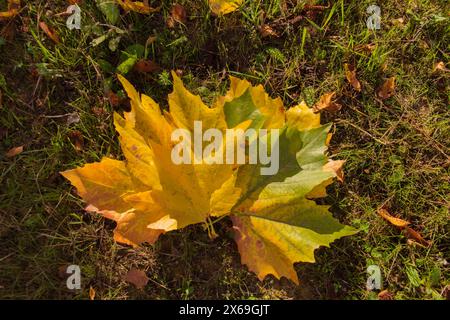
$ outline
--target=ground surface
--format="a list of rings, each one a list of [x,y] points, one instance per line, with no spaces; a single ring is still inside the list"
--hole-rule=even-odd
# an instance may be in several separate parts
[[[162,7],[160,12],[150,15],[123,12],[117,25],[123,32],[117,51],[110,51],[107,40],[95,47],[90,42],[112,29],[92,1],[82,1],[82,30],[68,30],[62,13],[68,5],[67,1],[28,1],[14,21],[1,22],[0,53],[0,190],[0,298],[39,299],[88,299],[90,286],[96,291],[96,299],[171,299],[242,299],[265,298],[306,299],[376,299],[377,292],[366,292],[367,265],[380,265],[384,287],[397,299],[442,299],[448,292],[450,273],[447,261],[450,249],[448,200],[449,190],[449,71],[432,69],[440,61],[449,66],[449,9],[444,0],[378,1],[381,8],[381,29],[375,32],[366,29],[367,7],[377,1],[331,1],[328,8],[304,10],[302,1],[276,0],[246,1],[240,10],[220,18],[211,15],[206,1],[179,1],[187,11],[187,21],[170,29],[166,23],[172,1],[149,1]],[[143,74],[132,71],[126,77],[141,90],[166,107],[166,96],[171,90],[169,70],[181,70],[188,87],[209,102],[227,87],[227,74],[233,74],[264,85],[272,96],[281,96],[287,107],[304,99],[311,104],[324,92],[335,91],[343,110],[323,115],[323,121],[333,121],[335,134],[330,146],[335,158],[347,160],[345,182],[334,185],[325,201],[332,205],[332,213],[342,221],[361,229],[360,233],[317,251],[317,263],[296,265],[302,285],[296,286],[288,281],[269,278],[261,282],[241,264],[227,221],[218,223],[219,238],[211,241],[201,226],[166,234],[154,245],[134,249],[114,243],[112,236],[113,223],[84,212],[82,202],[58,172],[107,156],[122,158],[112,123],[112,111],[124,112],[128,106],[105,93],[105,89],[121,94],[119,84],[107,62],[115,68],[119,63],[122,50],[133,44],[145,45],[150,36],[157,37],[147,48],[147,57],[161,66],[160,71]],[[412,243],[397,229],[377,215],[377,208],[383,205],[394,215],[408,220],[433,245],[425,247]],[[83,290],[71,291],[65,287],[63,268],[72,263],[81,265]],[[132,266],[145,270],[150,280],[144,290],[138,290],[121,279]],[[377,88],[390,76],[396,76],[396,94],[383,101],[376,97]],[[354,64],[363,89],[357,93],[345,79],[344,63]],[[38,26],[40,20],[55,29],[61,40],[59,44],[53,43]],[[279,36],[263,37],[258,28],[263,23],[271,25]],[[23,145],[25,151],[11,158],[4,156],[9,149]],[[6,8],[6,0],[0,0],[0,11]],[[77,115],[73,124],[67,114]]]

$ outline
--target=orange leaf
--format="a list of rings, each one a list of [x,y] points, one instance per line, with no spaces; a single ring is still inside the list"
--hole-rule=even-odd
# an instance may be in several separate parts
[[[345,74],[348,81],[356,91],[360,92],[361,90],[361,85],[359,81],[356,76],[356,70],[353,65],[349,64],[344,64]]]
[[[314,112],[326,111],[333,112],[339,111],[342,107],[341,105],[333,101],[332,100],[335,95],[335,92],[329,92],[321,96],[319,100],[313,107]]]
[[[387,99],[391,97],[394,93],[395,89],[395,77],[390,77],[392,78],[388,78],[379,89],[378,91],[378,95],[382,100]]]
[[[399,218],[396,218],[390,215],[388,211],[384,209],[379,209],[378,212],[379,215],[392,224],[397,227],[402,228],[406,227],[406,226],[411,223],[407,221]]]
[[[38,23],[40,27],[48,37],[56,43],[60,43],[60,40],[58,36],[54,30],[48,26],[45,22],[42,21]]]
[[[127,274],[125,275],[124,280],[134,285],[136,288],[140,289],[144,288],[146,284],[147,284],[149,279],[144,271],[136,269],[132,268],[134,269],[129,270]]]
[[[18,146],[20,147],[15,147],[6,152],[5,156],[9,158],[13,157],[23,152],[23,146]]]

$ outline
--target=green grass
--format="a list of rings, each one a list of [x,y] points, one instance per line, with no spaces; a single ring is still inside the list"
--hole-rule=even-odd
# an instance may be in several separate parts
[[[162,11],[148,16],[123,12],[117,25],[123,32],[118,49],[111,52],[107,41],[94,47],[90,42],[111,30],[93,1],[82,1],[82,30],[67,30],[64,17],[54,15],[66,10],[67,1],[29,1],[14,21],[0,23],[0,116],[1,155],[0,228],[0,298],[39,299],[88,299],[91,286],[99,299],[192,299],[207,298],[232,299],[273,298],[296,299],[377,299],[377,292],[365,291],[367,265],[379,265],[383,275],[383,288],[393,293],[396,299],[442,299],[450,279],[448,261],[450,251],[449,222],[449,72],[433,72],[434,65],[441,60],[449,67],[450,24],[445,0],[381,1],[381,30],[371,31],[366,28],[366,9],[373,1],[332,1],[330,7],[314,14],[305,14],[302,4],[278,0],[246,1],[240,10],[220,18],[212,16],[205,1],[181,1],[188,13],[187,23],[170,30],[165,24],[172,1],[162,1]],[[272,96],[280,96],[288,107],[305,99],[310,105],[326,92],[335,91],[343,109],[337,113],[323,115],[323,120],[335,123],[330,150],[336,159],[346,159],[345,182],[332,187],[325,201],[332,205],[332,213],[342,221],[362,229],[358,235],[337,241],[331,247],[316,251],[317,264],[297,264],[301,285],[269,277],[262,283],[241,264],[228,221],[218,223],[219,238],[211,241],[199,225],[165,235],[154,245],[135,249],[115,243],[112,239],[113,222],[83,212],[84,205],[58,172],[107,156],[120,158],[121,154],[112,122],[112,111],[124,112],[126,103],[113,107],[104,96],[105,87],[120,93],[121,89],[112,71],[99,64],[101,58],[116,68],[122,51],[134,44],[144,45],[150,35],[157,39],[147,47],[146,56],[161,65],[161,72],[142,75],[132,71],[126,76],[140,91],[149,94],[165,108],[167,95],[171,90],[169,70],[181,70],[188,87],[209,102],[226,90],[228,74],[247,78],[254,83],[261,83]],[[411,221],[414,228],[433,244],[428,248],[412,245],[402,233],[375,213],[382,204],[393,214]],[[60,270],[71,263],[80,265],[82,273],[82,291],[69,291]],[[137,290],[121,279],[132,266],[145,270],[151,280],[144,290]],[[345,80],[343,63],[355,64],[363,90],[357,94]],[[391,75],[397,78],[396,94],[387,100],[376,99],[377,88]],[[56,45],[37,27],[39,19],[55,29],[62,42]],[[281,37],[262,38],[258,30],[260,23],[271,24]],[[77,151],[71,137],[78,130],[84,138],[83,150]],[[11,148],[24,144],[24,152],[12,158],[2,156]],[[79,114],[80,122],[67,124],[67,114]],[[366,44],[375,44],[373,51],[363,50]],[[301,15],[302,19],[292,24],[287,22]],[[4,9],[6,1],[0,0],[0,9]]]

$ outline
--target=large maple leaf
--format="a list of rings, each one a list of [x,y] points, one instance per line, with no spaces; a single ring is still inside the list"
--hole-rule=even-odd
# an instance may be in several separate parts
[[[169,96],[169,112],[162,111],[156,102],[146,95],[140,95],[126,79],[119,77],[131,101],[131,111],[122,117],[116,113],[114,119],[125,160],[121,161],[104,157],[101,162],[88,165],[61,173],[76,187],[80,196],[89,204],[87,210],[97,212],[118,223],[114,233],[116,241],[132,245],[138,245],[143,242],[154,243],[160,234],[196,223],[210,223],[212,218],[230,215],[242,261],[262,280],[266,275],[271,274],[278,278],[284,276],[298,283],[297,275],[293,266],[295,262],[314,262],[314,250],[321,246],[327,246],[336,239],[356,233],[353,228],[341,224],[331,216],[328,206],[316,204],[313,199],[326,196],[326,188],[340,172],[343,161],[330,161],[325,154],[327,147],[330,125],[320,125],[320,116],[302,103],[285,111],[281,98],[271,99],[261,86],[252,86],[248,81],[230,77],[231,86],[225,96],[219,97],[211,108],[205,105],[199,96],[195,96],[184,87],[182,82],[173,72],[174,90]],[[174,130],[181,128],[194,133],[194,121],[201,121],[204,130],[215,128],[224,133],[229,128],[280,129],[277,144],[279,151],[279,168],[275,175],[261,175],[262,164],[210,164],[205,159],[214,156],[213,152],[203,155],[203,162],[188,164],[175,164],[170,157],[174,146],[171,135]]]

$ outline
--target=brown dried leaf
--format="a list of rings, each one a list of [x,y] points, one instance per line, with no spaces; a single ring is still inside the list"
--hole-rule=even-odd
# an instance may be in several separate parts
[[[150,60],[141,59],[133,67],[135,71],[142,73],[149,73],[157,71],[160,69],[160,66],[156,63]]]
[[[279,37],[279,36],[275,30],[269,25],[267,24],[263,24],[259,29],[259,31],[262,37]]]
[[[144,271],[136,269],[132,268],[134,269],[129,270],[127,274],[125,275],[124,280],[134,285],[136,288],[140,289],[144,288],[146,284],[147,284],[149,279]]]
[[[50,39],[57,44],[60,43],[60,40],[56,32],[45,23],[46,22],[41,21],[40,23],[39,21],[39,26]]]
[[[20,7],[20,0],[8,0],[8,6],[7,11],[4,12],[0,12],[0,21],[3,20],[10,19],[14,17],[19,13]]]
[[[11,149],[6,152],[5,156],[9,158],[13,157],[23,152],[23,146],[24,148],[23,144],[22,146],[15,147]]]
[[[75,130],[69,133],[69,137],[74,146],[77,151],[82,151],[84,148],[84,139],[81,132],[77,130]]]
[[[339,111],[342,107],[343,106],[333,101],[332,100],[335,95],[335,92],[330,92],[322,95],[319,100],[313,107],[313,111],[316,112],[325,111],[334,112]]]
[[[344,177],[343,166],[345,162],[345,160],[333,160],[324,165],[323,170],[328,171],[334,172],[336,175],[337,180],[341,182],[344,182]]]
[[[394,294],[388,291],[388,290],[385,290],[381,291],[378,295],[379,300],[394,300]]]
[[[394,93],[395,91],[395,77],[391,77],[387,79],[379,89],[377,94],[379,95],[377,96],[383,100],[390,98]]]
[[[349,64],[344,64],[345,74],[348,81],[355,90],[359,92],[361,91],[361,85],[359,81],[356,76],[356,70],[353,65]]]
[[[390,215],[388,211],[382,208],[378,210],[378,214],[386,220],[395,226],[400,227],[398,228],[403,228],[410,224],[411,223],[407,221],[399,218],[394,217],[391,215]]]
[[[183,24],[186,22],[187,16],[185,8],[182,5],[178,4],[174,4],[171,9],[170,15],[174,21],[179,23]]]

